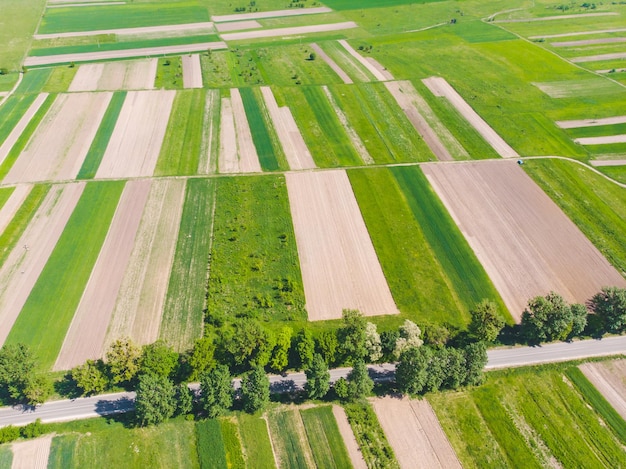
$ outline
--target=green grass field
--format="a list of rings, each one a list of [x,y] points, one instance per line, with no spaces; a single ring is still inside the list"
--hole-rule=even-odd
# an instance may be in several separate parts
[[[248,466],[253,466],[259,469],[272,469],[276,467],[268,432],[266,421],[260,417],[242,413],[237,414],[237,420],[241,437],[242,446],[244,450]]]
[[[604,174],[617,181],[623,184],[626,184],[626,165],[624,166],[610,166],[598,167],[597,169]]]
[[[235,419],[221,418],[220,423],[221,431],[223,440],[226,459],[226,467],[229,469],[245,469],[246,465],[244,460],[237,422]]]
[[[21,82],[16,90],[16,92],[20,94],[37,93],[41,92],[51,76],[54,69],[52,68],[47,68],[45,69],[39,69],[29,70],[24,74]]]
[[[43,92],[58,93],[67,92],[70,85],[78,69],[76,66],[60,66],[54,68],[49,78],[46,82],[43,88]]]
[[[608,136],[622,134],[626,134],[626,124],[614,124],[612,125],[606,125],[598,126],[584,127],[569,129],[567,131],[571,138],[598,137],[596,136]]]
[[[11,132],[36,98],[36,95],[33,94],[29,95],[16,95],[9,97],[5,103],[0,108],[0,142],[3,142]]]
[[[21,343],[28,344],[44,369],[51,367],[60,351],[64,338],[106,235],[124,185],[123,181],[117,182],[93,182],[88,184],[81,197],[54,249],[7,338],[7,343]]]
[[[200,469],[222,469],[227,467],[225,450],[220,425],[220,421],[216,419],[208,419],[196,423],[197,453],[198,459],[200,463]]]
[[[581,165],[569,161],[553,159],[527,160],[523,168],[555,202],[615,267],[622,273],[626,272],[626,191]]]
[[[306,433],[316,466],[322,468],[335,468],[339,469],[353,467],[351,462],[331,408],[330,406],[322,406],[299,411],[305,428]]]
[[[390,7],[409,4],[413,3],[413,0],[370,0],[364,4],[364,3],[357,0],[325,0],[324,4],[335,10],[360,10],[364,8],[369,8]],[[442,0],[424,0],[419,3],[433,3]]]
[[[160,89],[183,89],[183,81],[182,58],[181,56],[171,56],[173,57],[159,58],[158,61],[157,70],[155,80],[155,88]]]
[[[82,166],[77,175],[77,179],[94,179],[105,152],[116,124],[127,93],[123,91],[114,93],[111,100],[89,149]]]
[[[7,468],[11,468],[12,464],[13,457],[13,453],[9,445],[0,447],[0,467]]]
[[[0,29],[0,45],[0,69],[5,68],[10,72],[14,72],[20,69],[22,60],[31,44],[32,38],[46,3],[46,0],[36,0],[25,2],[21,0],[0,0],[0,9],[3,18],[5,18]],[[12,73],[6,77],[15,77],[18,75]]]
[[[201,151],[203,144],[203,116],[205,107],[206,91],[202,89],[178,91],[175,97],[166,132],[155,171],[155,176],[180,175],[197,175]]]
[[[205,295],[207,268],[211,246],[216,181],[212,179],[190,179],[187,183],[186,194],[178,237],[160,329],[159,336],[180,352],[192,347],[195,339],[201,337],[204,317]]]
[[[307,460],[311,459],[312,450],[308,441],[302,437],[300,414],[298,410],[278,410],[273,412],[269,413],[268,418],[269,425],[276,453],[281,462],[281,468],[292,469],[296,469],[308,467]]]
[[[211,259],[208,294],[208,315],[229,318],[252,316],[265,321],[305,320],[303,289],[284,176],[221,177],[217,182],[217,193],[213,245],[211,251]]]

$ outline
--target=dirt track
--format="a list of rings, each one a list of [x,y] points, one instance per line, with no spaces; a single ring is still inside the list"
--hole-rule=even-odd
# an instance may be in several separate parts
[[[357,442],[351,427],[349,423],[345,412],[343,408],[337,405],[333,405],[332,410],[341,435],[345,444],[354,469],[367,469],[367,465],[364,459]]]
[[[32,185],[26,184],[22,184],[16,186],[9,198],[5,203],[0,210],[0,234],[2,234],[15,215],[26,198],[32,189]]]
[[[3,182],[9,184],[22,182],[53,181],[71,180],[75,178],[81,167],[109,103],[112,97],[112,93],[74,93],[59,95],[9,172]]]
[[[626,160],[590,160],[589,163],[593,166],[599,167],[602,166],[626,166]]]
[[[401,468],[405,469],[462,468],[460,463],[428,401],[424,400],[411,400],[407,398],[386,397],[372,399],[373,406],[381,425],[394,452]]]
[[[48,97],[48,93],[40,93],[37,97],[4,141],[0,147],[0,164],[4,161],[11,149],[15,144],[26,127]]]
[[[106,63],[88,64],[80,66],[69,88],[69,91],[89,91],[104,90],[108,91],[127,90],[144,90],[153,89],[156,74],[157,64],[157,59],[141,59],[137,60],[123,61]]]
[[[182,58],[183,80],[183,88],[203,88],[201,65],[200,62],[200,57],[197,53],[192,55],[183,55]]]
[[[607,144],[622,143],[626,143],[626,134],[621,134],[619,135],[606,136],[598,137],[592,137],[580,138],[574,139],[575,142],[584,145],[598,145]]]
[[[264,38],[277,37],[298,36],[304,34],[344,30],[359,27],[355,22],[346,22],[327,24],[292,27],[273,29],[267,29],[228,33],[219,35],[223,41],[231,41]]]
[[[54,370],[68,370],[83,363],[88,359],[102,358],[105,336],[130,257],[141,218],[152,182],[147,179],[127,181],[105,240],[64,341],[61,351],[54,366]]]
[[[617,124],[626,123],[626,116],[617,116],[613,117],[594,119],[583,119],[579,120],[559,121],[554,122],[561,128],[566,129],[585,127],[599,126]]]
[[[50,434],[42,437],[17,443],[13,443],[11,447],[13,454],[13,459],[11,469],[46,469],[48,466],[48,461],[53,434]]]
[[[578,366],[585,375],[605,398],[622,417],[626,420],[626,360],[622,359],[609,362],[586,363]]]
[[[366,316],[398,313],[345,171],[335,170],[319,172],[286,173],[286,179],[302,274],[309,320],[341,319],[343,309],[357,309]]]
[[[468,241],[498,290],[514,319],[518,321],[529,299],[555,290],[569,302],[585,303],[604,286],[611,285],[626,287],[626,281],[557,206],[514,161],[491,160],[453,164],[427,164],[422,166],[424,172]]]
[[[33,39],[38,40],[75,37],[103,35],[115,34],[116,35],[137,35],[178,31],[198,31],[213,32],[214,28],[212,22],[204,22],[200,23],[193,23],[173,25],[151,26],[147,27],[127,28],[73,32],[68,32],[48,34],[35,34]]]
[[[221,103],[220,130],[220,146],[218,166],[219,173],[236,173],[240,172],[239,166],[239,162],[237,154],[237,140],[233,112],[230,98],[222,98]]]
[[[385,81],[389,79],[393,79],[392,75],[383,73],[382,68],[379,63],[377,66],[372,63],[362,56],[355,50],[350,45],[346,40],[339,40],[338,42],[342,45],[344,49],[360,63],[374,76],[376,80],[381,81]]]
[[[445,79],[438,77],[431,77],[422,81],[436,97],[445,97],[457,110],[493,148],[502,158],[512,158],[519,157],[519,154],[504,141],[491,127],[487,122],[482,119]]]
[[[323,7],[318,7],[316,8],[292,9],[268,11],[266,12],[244,13],[239,14],[212,16],[211,18],[213,22],[225,22],[271,18],[278,17],[297,16],[332,12],[331,8]]]

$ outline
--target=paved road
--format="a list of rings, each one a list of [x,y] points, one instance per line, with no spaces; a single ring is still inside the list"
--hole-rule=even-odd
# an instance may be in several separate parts
[[[66,421],[108,415],[134,409],[134,392],[102,395],[93,397],[49,402],[34,409],[13,408],[9,407],[0,408],[0,427],[8,425],[24,425],[39,418],[44,422]],[[493,369],[562,361],[598,356],[626,354],[626,336],[594,340],[579,341],[570,343],[558,343],[535,347],[522,347],[488,350],[488,362],[486,369]],[[304,373],[294,373],[283,376],[270,376],[271,388],[276,392],[286,392],[303,387],[306,380]],[[370,366],[370,373],[376,381],[392,380],[395,368],[393,364]],[[331,369],[331,382],[348,375],[350,368]],[[240,385],[240,381],[236,379],[234,384],[237,389]],[[189,386],[197,390],[198,384]]]

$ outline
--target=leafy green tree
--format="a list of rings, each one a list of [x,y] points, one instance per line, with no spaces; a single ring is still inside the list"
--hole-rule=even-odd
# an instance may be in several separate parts
[[[310,367],[315,353],[315,342],[313,338],[312,333],[307,329],[302,329],[298,334],[296,340],[296,349],[300,366],[302,369],[306,369]]]
[[[605,330],[611,333],[621,333],[626,331],[626,289],[615,287],[604,287],[601,291],[592,298],[591,303],[592,309],[596,315],[602,318]]]
[[[539,296],[534,298],[529,301],[527,309],[523,312],[521,321],[522,335],[529,343],[559,340],[565,339],[571,331],[573,318],[570,306],[564,300],[561,296],[551,291],[546,297]]]
[[[121,383],[128,383],[136,376],[139,371],[140,367],[141,349],[137,346],[128,338],[120,339],[113,342],[106,353],[106,362],[108,366],[111,380],[114,384]]]
[[[27,386],[24,390],[24,396],[28,404],[35,406],[44,403],[53,392],[53,388],[51,380],[43,373],[34,373],[28,380]]]
[[[449,341],[451,333],[447,326],[441,325],[430,324],[425,327],[423,333],[424,343],[434,349],[443,349]]]
[[[217,365],[216,367],[204,373],[201,377],[200,385],[201,393],[200,401],[203,409],[207,414],[209,418],[215,418],[223,414],[232,407],[234,390],[232,384],[232,377],[226,365]]]
[[[140,369],[141,373],[147,373],[154,374],[165,377],[170,377],[176,367],[178,360],[178,354],[162,340],[159,340],[143,347],[142,354],[140,361]]]
[[[398,330],[393,330],[389,331],[384,331],[380,334],[383,356],[383,360],[388,361],[394,361],[398,358],[394,354],[395,349],[397,340],[400,338],[400,334]]]
[[[383,355],[382,350],[382,345],[380,336],[377,331],[377,328],[375,324],[368,321],[366,325],[365,336],[365,347],[367,350],[367,357],[368,361],[372,363],[376,362],[381,359]]]
[[[317,343],[318,348],[319,352],[325,360],[328,366],[332,366],[336,364],[337,357],[339,346],[337,336],[334,330],[330,331],[324,331],[319,335]]]
[[[434,350],[427,367],[426,380],[424,387],[425,392],[436,392],[441,388],[447,376],[447,353],[445,349],[441,349],[439,350]]]
[[[309,399],[321,399],[325,397],[329,390],[330,386],[330,374],[326,363],[320,354],[315,354],[310,367],[305,372],[307,379],[305,386],[305,390]]]
[[[215,354],[215,344],[212,337],[203,337],[196,340],[192,351],[189,357],[189,363],[191,370],[190,380],[194,381],[198,380],[200,376],[216,365]]]
[[[138,423],[143,426],[161,423],[171,417],[174,413],[176,409],[176,403],[175,388],[171,380],[166,377],[160,376],[156,374],[141,374],[139,378],[136,390],[136,415]]]
[[[97,394],[103,392],[108,388],[109,384],[104,363],[100,360],[87,360],[85,363],[74,368],[71,372],[71,379],[75,382],[77,387],[81,389],[83,395]]]
[[[497,309],[497,305],[493,302],[488,300],[483,300],[470,311],[471,319],[468,329],[469,333],[478,341],[484,341],[490,343],[495,341],[505,324]]]
[[[350,399],[361,399],[371,394],[374,384],[369,375],[367,366],[363,360],[357,360],[354,364],[352,369],[348,375],[348,393]]]
[[[245,411],[251,414],[262,410],[269,404],[270,398],[270,385],[269,380],[262,366],[256,366],[241,379],[241,394],[243,403],[243,407]]]
[[[485,343],[481,342],[478,342],[467,345],[464,350],[466,369],[466,375],[464,385],[481,385],[484,379],[484,367],[486,366],[488,358],[487,355],[487,349]]]
[[[428,369],[432,356],[432,350],[428,347],[411,347],[402,352],[396,368],[396,383],[400,392],[404,394],[415,395],[423,392],[427,383],[428,375]]]
[[[407,319],[399,329],[400,337],[397,339],[394,351],[394,354],[397,360],[404,351],[410,348],[416,348],[422,346],[423,342],[421,338],[421,329],[413,322]]]
[[[0,350],[0,391],[4,397],[17,402],[25,400],[25,392],[33,375],[35,374],[36,361],[28,346],[21,344],[5,344]]]
[[[344,377],[340,378],[334,383],[333,388],[336,395],[340,400],[344,401],[349,398],[349,383]]]
[[[287,368],[289,359],[289,354],[291,346],[291,342],[293,331],[289,326],[283,326],[280,330],[276,338],[276,342],[269,365],[271,369],[280,372]]]
[[[449,347],[442,350],[445,355],[446,361],[446,375],[442,385],[443,388],[450,389],[456,389],[461,386],[467,379],[467,372],[465,355],[463,351],[456,348]]]
[[[344,310],[342,314],[343,324],[338,333],[344,362],[349,363],[355,363],[360,360],[364,360],[368,353],[366,346],[366,332],[367,322],[360,312],[356,310]]]
[[[588,313],[587,309],[584,305],[580,304],[572,304],[570,307],[572,314],[572,325],[569,337],[570,338],[576,337],[581,335],[585,329],[587,325]]]
[[[250,319],[243,319],[233,323],[233,329],[230,334],[226,339],[225,347],[235,366],[254,366],[258,365],[263,367],[268,364],[275,344],[275,340],[272,334],[261,326],[257,321]]]
[[[191,413],[193,409],[193,392],[189,388],[186,383],[180,383],[175,387],[176,415],[185,415]]]

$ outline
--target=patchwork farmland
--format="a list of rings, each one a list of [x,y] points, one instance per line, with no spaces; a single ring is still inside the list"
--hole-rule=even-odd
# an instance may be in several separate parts
[[[586,305],[604,287],[626,288],[626,6],[619,3],[562,5],[552,0],[534,2],[370,0],[227,2],[192,1],[0,0],[6,23],[0,41],[0,345],[25,344],[37,358],[37,370],[57,378],[88,361],[104,359],[112,343],[128,338],[139,346],[162,342],[180,354],[174,373],[190,376],[197,361],[228,362],[234,373],[246,372],[256,359],[271,373],[306,367],[301,355],[309,338],[331,366],[353,365],[336,336],[344,310],[358,310],[381,334],[381,360],[395,360],[396,332],[408,320],[418,324],[426,344],[437,348],[473,340],[472,311],[486,299],[507,328],[495,342],[512,340],[531,298],[555,292],[571,303]],[[428,396],[422,401],[385,397],[343,407],[316,403],[311,408],[273,404],[263,417],[236,412],[208,421],[179,420],[146,429],[126,428],[119,422],[59,425],[56,435],[0,448],[0,466],[83,467],[96,455],[98,466],[185,467],[414,467],[498,466],[613,467],[624,465],[621,416],[624,412],[622,361],[491,374],[485,386]],[[251,338],[250,363],[236,361],[235,337]],[[596,333],[592,315],[583,336]],[[286,342],[285,357],[275,358]]]

